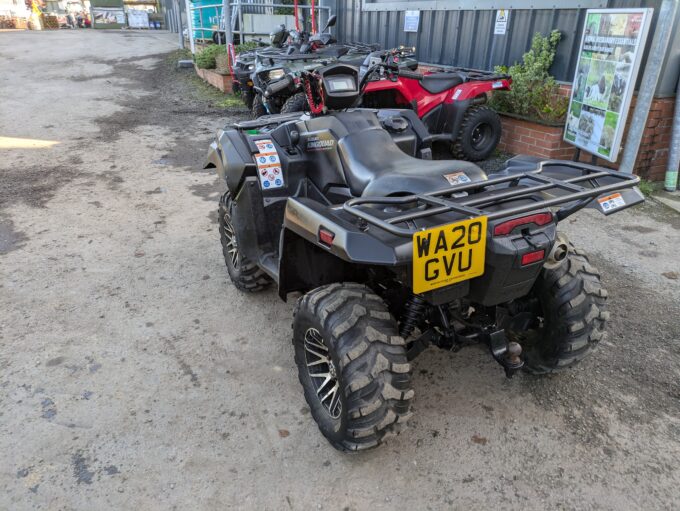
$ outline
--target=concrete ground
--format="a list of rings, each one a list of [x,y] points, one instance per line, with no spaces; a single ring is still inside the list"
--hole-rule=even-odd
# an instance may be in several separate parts
[[[312,422],[297,379],[290,339],[293,303],[281,303],[274,291],[246,297],[228,281],[219,246],[215,214],[220,186],[214,174],[201,170],[202,158],[216,129],[242,112],[229,113],[214,104],[217,97],[165,62],[165,55],[174,49],[175,36],[156,32],[61,31],[0,33],[0,460],[0,509],[445,509],[678,509],[680,500],[680,215],[655,202],[607,218],[586,210],[564,223],[573,241],[591,253],[609,291],[610,337],[584,364],[564,374],[540,379],[521,374],[509,381],[484,350],[471,348],[455,354],[429,349],[414,362],[415,414],[409,429],[379,449],[355,455],[340,454],[329,447]]]

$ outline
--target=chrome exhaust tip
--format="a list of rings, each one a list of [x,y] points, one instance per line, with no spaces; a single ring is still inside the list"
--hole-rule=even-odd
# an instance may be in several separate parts
[[[544,268],[553,269],[558,267],[565,262],[569,253],[569,241],[567,237],[564,233],[557,233],[557,235],[554,243],[544,264]]]

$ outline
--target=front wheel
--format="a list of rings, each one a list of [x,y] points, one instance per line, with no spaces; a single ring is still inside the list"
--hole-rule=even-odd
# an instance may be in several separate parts
[[[465,115],[458,137],[451,146],[451,151],[454,157],[471,161],[476,161],[483,160],[489,157],[496,148],[500,140],[502,128],[500,117],[493,109],[483,106],[468,109]]]
[[[271,284],[271,280],[267,274],[240,252],[237,235],[231,220],[232,202],[230,193],[226,192],[220,200],[218,211],[218,219],[220,236],[223,253],[228,272],[233,284],[240,290],[248,292],[256,292],[265,289]]]
[[[268,114],[268,113],[264,105],[262,100],[262,96],[258,94],[255,94],[252,102],[251,113],[253,118],[256,119],[260,117]]]
[[[556,372],[575,365],[585,358],[606,334],[605,328],[609,313],[605,311],[607,294],[601,283],[598,271],[590,264],[586,254],[570,245],[570,251],[565,261],[558,268],[543,269],[532,290],[531,297],[537,322],[534,329],[522,332],[519,339],[525,350],[525,368],[531,373],[540,374]]]
[[[353,451],[371,448],[380,444],[388,434],[396,434],[410,415],[409,410],[413,392],[410,386],[409,364],[406,357],[404,341],[398,334],[397,324],[382,299],[365,286],[351,283],[325,285],[308,293],[298,301],[293,321],[295,358],[306,401],[321,432],[336,449],[343,451]]]
[[[285,113],[302,112],[308,110],[307,103],[307,99],[305,93],[300,92],[293,95],[286,100],[281,109],[280,113],[284,114]]]

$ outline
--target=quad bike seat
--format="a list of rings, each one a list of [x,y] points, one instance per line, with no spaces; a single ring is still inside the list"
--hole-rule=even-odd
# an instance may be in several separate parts
[[[433,73],[424,75],[420,82],[421,86],[430,93],[435,94],[439,93],[457,86],[465,82],[466,78],[459,73],[453,73],[443,72],[441,73]]]
[[[342,163],[346,180],[353,196],[378,196],[405,195],[428,192],[445,188],[451,184],[445,176],[462,172],[466,174],[471,181],[486,180],[486,174],[477,166],[469,162],[453,160],[421,160],[405,154],[395,143],[389,134],[383,129],[375,127],[348,134],[338,142],[338,150]]]

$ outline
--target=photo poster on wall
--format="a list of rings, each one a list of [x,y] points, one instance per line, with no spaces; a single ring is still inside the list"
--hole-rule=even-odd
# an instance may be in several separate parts
[[[587,12],[571,94],[564,135],[564,140],[580,148],[611,162],[615,162],[618,156],[628,113],[653,12],[651,8],[630,9],[591,9]]]

